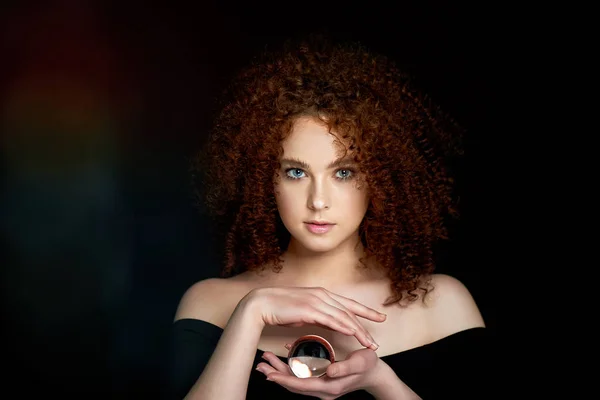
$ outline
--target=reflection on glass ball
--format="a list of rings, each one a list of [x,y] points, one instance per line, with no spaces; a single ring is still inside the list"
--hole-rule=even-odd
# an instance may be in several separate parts
[[[295,375],[300,378],[317,377],[321,376],[325,374],[328,366],[335,361],[335,357],[333,348],[327,340],[317,335],[307,335],[299,338],[292,345],[288,354],[288,364]]]

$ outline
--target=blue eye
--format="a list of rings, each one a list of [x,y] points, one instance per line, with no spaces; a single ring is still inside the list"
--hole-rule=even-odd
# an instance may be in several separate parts
[[[299,179],[303,177],[302,174],[304,174],[304,171],[300,169],[296,168],[294,168],[286,170],[286,176],[290,179]]]
[[[341,169],[336,172],[336,177],[341,180],[343,180],[350,179],[353,175],[353,171],[352,171],[349,169]]]
[[[296,180],[301,179],[305,177],[305,173],[302,169],[296,168],[290,168],[285,171],[287,179]],[[354,177],[354,171],[350,169],[341,169],[336,172],[336,179],[343,181],[355,178]]]

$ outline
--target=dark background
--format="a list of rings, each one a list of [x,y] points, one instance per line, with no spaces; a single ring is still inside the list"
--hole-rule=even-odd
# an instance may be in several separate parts
[[[5,374],[4,381],[25,395],[33,390],[65,396],[116,398],[159,397],[165,339],[181,294],[195,281],[218,274],[219,255],[214,252],[206,219],[194,203],[190,183],[189,160],[206,135],[215,111],[216,99],[230,77],[261,50],[291,36],[318,30],[342,39],[359,40],[373,50],[387,54],[413,75],[417,84],[467,129],[465,158],[458,167],[462,217],[452,230],[452,240],[443,250],[439,270],[461,279],[472,292],[491,331],[496,332],[498,290],[494,286],[507,265],[495,226],[499,215],[492,212],[502,184],[497,169],[503,144],[511,137],[498,122],[504,106],[500,95],[509,85],[499,70],[507,51],[506,30],[500,30],[496,10],[432,0],[409,2],[274,2],[270,4],[222,2],[60,1],[3,3],[1,14],[0,118],[2,133],[2,167],[1,222],[3,265],[1,271]]]

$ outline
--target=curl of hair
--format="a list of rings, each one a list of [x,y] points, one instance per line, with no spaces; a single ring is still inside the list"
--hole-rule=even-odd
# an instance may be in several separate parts
[[[446,217],[458,215],[453,192],[453,180],[446,162],[449,156],[461,155],[462,128],[411,86],[410,78],[384,56],[372,53],[360,44],[334,45],[318,37],[295,44],[289,42],[279,51],[266,52],[235,78],[225,94],[226,102],[217,118],[206,146],[198,154],[194,167],[201,177],[197,190],[202,202],[218,223],[217,232],[221,234],[225,259],[221,276],[230,276],[248,270],[261,270],[270,264],[277,273],[282,267],[281,256],[291,238],[278,216],[273,181],[282,151],[281,142],[298,116],[312,115],[324,121],[332,132],[343,136],[366,179],[370,204],[359,230],[366,253],[361,263],[373,257],[387,271],[393,295],[384,304],[412,302],[431,289],[429,276],[434,272],[434,248],[437,241],[447,237]]]

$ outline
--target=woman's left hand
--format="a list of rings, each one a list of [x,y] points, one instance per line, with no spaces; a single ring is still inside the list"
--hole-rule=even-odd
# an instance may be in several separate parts
[[[297,378],[292,372],[288,365],[279,359],[274,353],[264,351],[262,358],[268,362],[262,362],[257,365],[257,370],[266,375],[267,379],[281,385],[291,392],[316,397],[323,400],[332,400],[350,392],[362,389],[366,390],[372,386],[378,370],[377,366],[382,362],[373,349],[365,348],[350,353],[344,361],[336,362],[328,367],[326,375],[321,377]],[[289,344],[285,347],[290,349]]]

